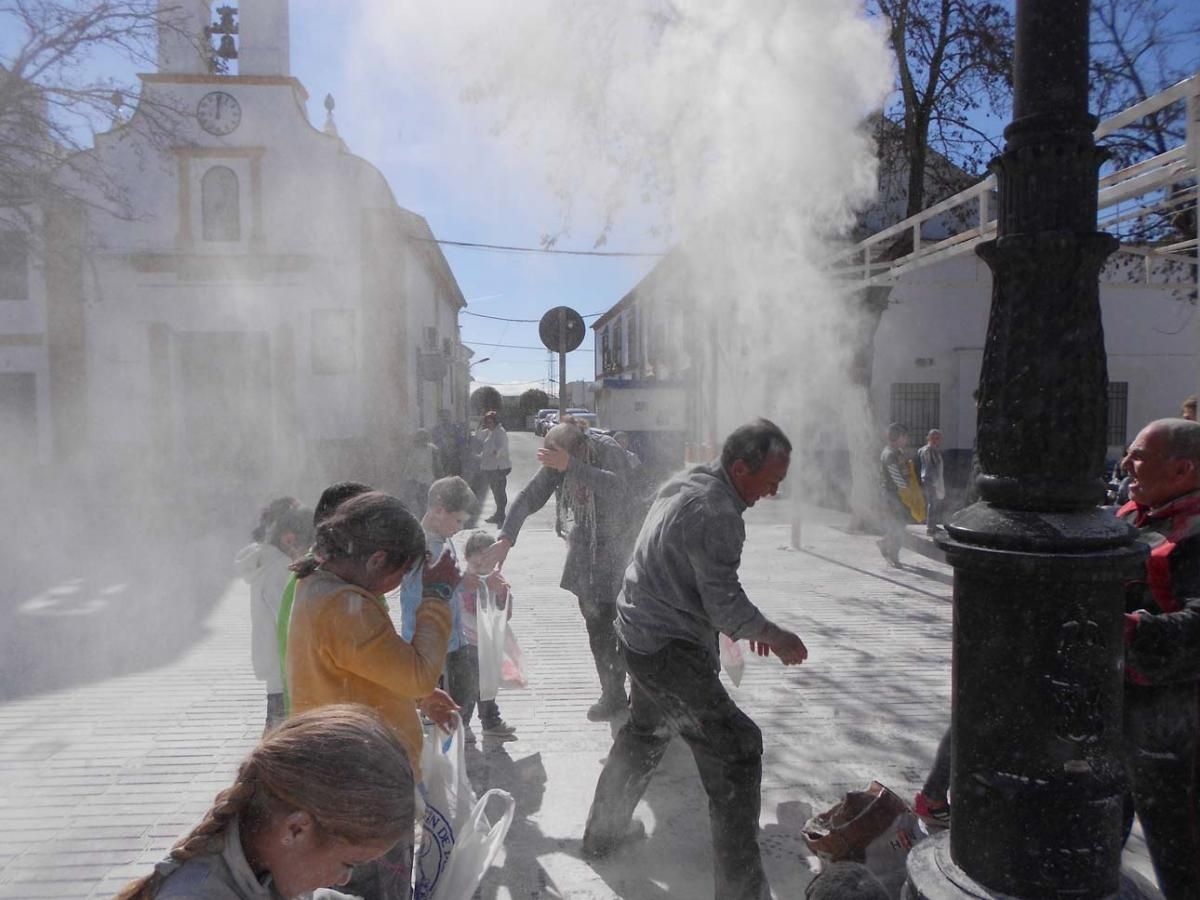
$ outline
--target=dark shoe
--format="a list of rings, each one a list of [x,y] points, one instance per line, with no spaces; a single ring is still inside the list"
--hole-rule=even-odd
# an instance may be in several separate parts
[[[475,746],[477,741],[476,735],[469,725],[464,724],[464,746]]]
[[[483,723],[482,733],[484,737],[490,738],[501,741],[517,740],[517,736],[515,728],[502,720],[501,718],[491,722]]]
[[[644,823],[635,819],[630,824],[624,834],[611,838],[600,840],[592,838],[589,834],[585,833],[581,847],[582,856],[586,859],[597,859],[607,856],[623,846],[646,839],[647,834]]]
[[[502,525],[505,517],[500,514],[494,514],[494,515],[484,520],[487,523],[498,525]]]
[[[586,715],[588,720],[595,722],[611,720],[628,708],[628,700],[624,695],[610,697],[603,697],[589,708]]]

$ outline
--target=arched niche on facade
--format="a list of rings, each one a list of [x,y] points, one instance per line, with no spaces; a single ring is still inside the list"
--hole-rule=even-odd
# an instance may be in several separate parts
[[[239,185],[237,174],[227,166],[213,166],[206,171],[201,180],[201,200],[202,238],[206,241],[240,241],[241,235]]]

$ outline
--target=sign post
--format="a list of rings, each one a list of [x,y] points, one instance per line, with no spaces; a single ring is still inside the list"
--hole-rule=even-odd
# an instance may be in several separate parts
[[[539,321],[539,335],[543,343],[549,350],[559,354],[559,382],[558,397],[559,421],[561,422],[566,410],[566,354],[578,348],[583,341],[585,330],[583,319],[578,312],[568,307],[562,306],[549,310]]]

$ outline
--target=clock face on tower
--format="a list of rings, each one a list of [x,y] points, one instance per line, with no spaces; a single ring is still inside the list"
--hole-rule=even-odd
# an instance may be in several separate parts
[[[214,91],[204,95],[198,103],[196,111],[197,120],[203,129],[211,134],[219,136],[227,135],[234,131],[240,123],[241,117],[240,103],[231,95],[221,91]]]

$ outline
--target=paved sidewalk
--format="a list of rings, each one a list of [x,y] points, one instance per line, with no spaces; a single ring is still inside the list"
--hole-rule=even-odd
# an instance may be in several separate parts
[[[946,565],[917,556],[904,570],[886,569],[870,536],[846,534],[838,514],[806,509],[801,550],[793,550],[783,502],[765,503],[750,511],[742,575],[750,594],[769,617],[801,633],[811,653],[806,665],[785,670],[777,661],[748,658],[744,681],[731,694],[762,727],[765,741],[762,846],[774,893],[779,899],[799,897],[817,863],[807,852],[799,831],[809,815],[838,801],[844,792],[877,778],[908,797],[919,787],[949,716],[950,572]],[[205,635],[172,665],[0,706],[0,898],[109,897],[131,877],[142,875],[205,810],[262,729],[263,689],[250,673],[245,586],[236,581],[214,606]],[[578,846],[588,805],[613,732],[612,725],[587,722],[584,712],[599,693],[580,616],[571,596],[557,589],[565,545],[553,534],[551,509],[530,518],[505,568],[517,595],[513,625],[526,653],[530,688],[500,695],[504,717],[518,729],[520,740],[471,752],[469,763],[478,790],[501,786],[517,795],[518,810],[503,857],[483,883],[483,898],[704,898],[712,895],[706,801],[685,746],[674,742],[637,813],[650,836],[597,865],[581,860]]]

